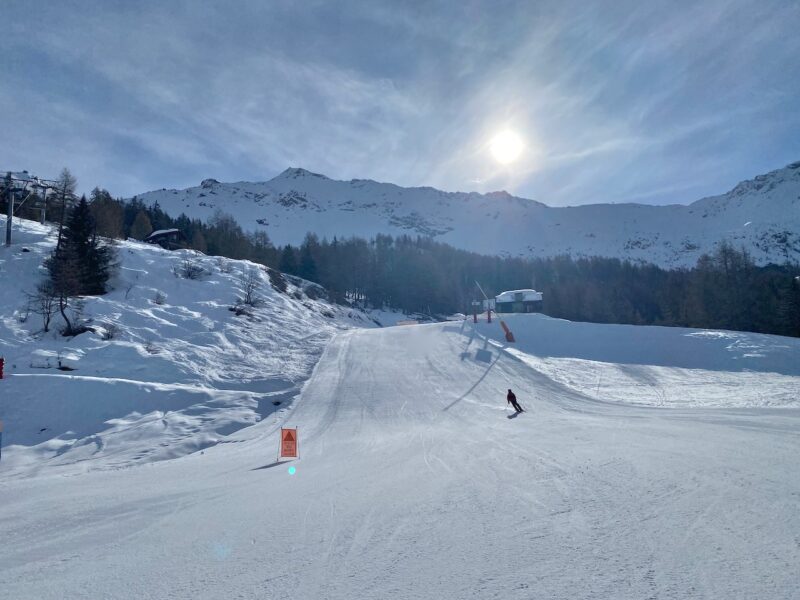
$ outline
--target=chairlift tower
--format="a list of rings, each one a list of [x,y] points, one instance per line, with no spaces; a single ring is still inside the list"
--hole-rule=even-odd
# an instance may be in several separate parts
[[[13,218],[15,211],[22,207],[29,198],[36,196],[40,197],[43,203],[40,222],[44,223],[46,212],[46,200],[48,191],[56,189],[56,181],[43,180],[38,177],[29,175],[27,171],[17,172],[6,171],[6,175],[2,181],[2,193],[7,197],[6,247],[11,246]],[[18,194],[22,197],[19,205],[15,207],[15,202]]]

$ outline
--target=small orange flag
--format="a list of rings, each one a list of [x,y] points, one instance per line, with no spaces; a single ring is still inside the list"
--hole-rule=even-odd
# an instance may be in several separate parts
[[[297,448],[298,442],[297,429],[291,429],[281,428],[281,437],[280,458],[297,458],[298,454]]]

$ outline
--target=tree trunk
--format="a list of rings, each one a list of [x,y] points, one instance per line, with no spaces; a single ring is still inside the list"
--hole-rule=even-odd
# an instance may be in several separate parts
[[[71,335],[73,331],[73,327],[69,319],[66,314],[66,309],[68,305],[67,297],[63,295],[59,295],[59,310],[66,324],[66,329],[63,335]]]

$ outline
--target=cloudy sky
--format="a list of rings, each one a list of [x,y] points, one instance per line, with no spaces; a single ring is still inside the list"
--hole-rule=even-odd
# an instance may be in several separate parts
[[[0,43],[0,169],[26,170],[49,178],[68,165],[85,191],[99,185],[122,197],[153,189],[196,185],[206,176],[229,181],[270,179],[288,166],[300,166],[338,179],[367,178],[408,186],[427,185],[453,191],[502,189],[554,205],[633,201],[651,203],[686,202],[725,191],[740,181],[800,159],[800,3],[792,1],[568,1],[339,2],[237,1],[3,1]],[[500,131],[512,131],[525,143],[520,158],[504,166],[494,159],[488,145]]]

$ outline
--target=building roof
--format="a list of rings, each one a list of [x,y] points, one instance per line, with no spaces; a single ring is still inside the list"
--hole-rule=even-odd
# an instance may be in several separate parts
[[[519,301],[517,298],[517,294],[522,294],[522,301],[542,301],[542,293],[532,289],[521,289],[519,290],[515,290],[505,291],[498,295],[497,295],[495,299],[497,303],[503,303]]]
[[[171,234],[180,233],[180,229],[166,229],[164,230],[159,230],[155,231],[148,235],[145,241],[159,237]]]

